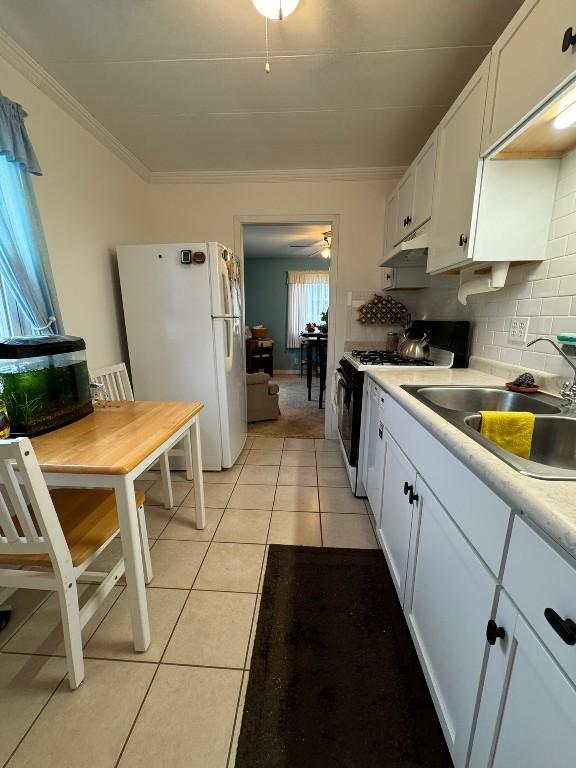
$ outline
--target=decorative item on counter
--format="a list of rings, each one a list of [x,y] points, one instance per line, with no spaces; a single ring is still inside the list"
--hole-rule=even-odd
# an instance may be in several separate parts
[[[323,334],[328,334],[328,308],[325,312],[321,312],[320,315],[321,324],[318,327],[319,332]]]
[[[10,434],[10,423],[7,410],[6,404],[4,400],[0,398],[0,439],[5,439],[9,438]]]
[[[525,372],[517,377],[513,382],[506,382],[506,388],[512,391],[528,394],[537,392],[539,390],[539,386],[535,382],[533,375],[527,372]]]
[[[399,334],[395,332],[388,332],[387,334],[385,347],[386,351],[392,353],[396,353],[398,349],[399,339]]]
[[[265,339],[268,335],[268,329],[264,326],[259,325],[251,327],[252,334],[252,338],[257,339]]]
[[[315,333],[316,331],[316,324],[314,323],[306,323],[305,328],[306,333]]]
[[[363,324],[394,325],[406,325],[409,321],[410,315],[407,309],[402,303],[388,295],[383,296],[376,293],[373,299],[358,308],[359,316],[358,321]]]

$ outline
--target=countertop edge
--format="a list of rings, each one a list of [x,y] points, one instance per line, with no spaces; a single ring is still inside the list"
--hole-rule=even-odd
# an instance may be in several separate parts
[[[495,456],[456,427],[401,388],[401,384],[408,383],[400,380],[397,375],[384,372],[368,372],[369,376],[387,392],[400,406],[411,415],[429,432],[443,443],[450,451],[457,458],[498,496],[504,500],[515,511],[523,514],[532,521],[572,557],[576,559],[576,481],[543,480],[529,477],[520,473]],[[468,381],[461,383],[473,385],[471,374],[477,374],[481,384],[502,385],[502,381],[494,376],[472,369],[459,369],[468,372]],[[560,510],[562,503],[568,508]]]

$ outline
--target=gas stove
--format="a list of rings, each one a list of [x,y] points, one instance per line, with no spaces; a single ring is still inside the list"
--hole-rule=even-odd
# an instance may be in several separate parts
[[[391,366],[400,367],[445,368],[453,367],[454,361],[454,354],[447,350],[431,347],[429,359],[424,360],[412,360],[404,358],[396,353],[380,350],[354,350],[344,354],[343,359],[357,371],[371,370],[380,368],[384,369]]]
[[[429,338],[430,355],[427,360],[414,361],[405,359],[397,354],[381,350],[355,350],[345,353],[341,359],[336,373],[334,403],[338,425],[339,437],[352,490],[358,497],[366,494],[359,471],[363,397],[365,372],[374,372],[387,370],[418,367],[420,371],[444,369],[454,367],[468,367],[468,347],[469,325],[466,321],[414,321],[409,330],[410,338],[421,339],[426,332]]]

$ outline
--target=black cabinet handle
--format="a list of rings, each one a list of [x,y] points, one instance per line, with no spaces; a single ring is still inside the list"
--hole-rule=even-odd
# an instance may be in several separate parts
[[[408,495],[409,492],[412,488],[413,487],[409,485],[408,482],[405,482],[404,485],[404,495]]]
[[[412,218],[413,217],[409,216],[406,218],[406,222],[408,225],[412,223]]]
[[[462,234],[460,234],[459,239],[459,246],[464,246],[466,245],[468,241],[468,237],[466,235]]]
[[[414,487],[410,486],[409,497],[409,502],[411,505],[415,502],[418,502],[419,498],[419,495],[414,493],[412,488]]]
[[[575,622],[569,618],[564,619],[555,611],[551,608],[546,608],[543,614],[550,625],[565,643],[571,646],[576,645],[576,622]]]
[[[576,45],[576,33],[574,33],[573,29],[574,28],[570,27],[565,30],[563,37],[562,44],[562,52],[567,52],[572,46]]]
[[[504,628],[498,626],[494,620],[490,619],[488,622],[486,630],[486,638],[488,642],[491,646],[495,645],[497,638],[503,639],[507,636]]]

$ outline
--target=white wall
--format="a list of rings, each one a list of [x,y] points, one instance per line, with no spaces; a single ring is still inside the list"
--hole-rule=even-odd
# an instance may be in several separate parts
[[[89,363],[95,367],[115,362],[123,358],[120,326],[121,315],[114,276],[115,267],[111,249],[118,243],[145,242],[149,239],[148,226],[146,184],[123,163],[51,100],[0,58],[0,84],[5,96],[22,104],[28,115],[26,126],[44,174],[34,182],[43,223],[66,332],[86,339]]]
[[[432,319],[469,319],[474,325],[472,353],[477,356],[571,377],[573,373],[570,368],[549,345],[539,344],[527,350],[520,346],[508,342],[508,330],[511,317],[529,317],[527,342],[542,335],[554,339],[561,332],[576,332],[576,150],[562,159],[560,169],[548,249],[545,260],[534,264],[510,268],[505,288],[496,292],[471,296],[466,307],[457,302],[458,278],[440,276],[432,278],[432,287],[422,291],[402,294],[402,299],[410,308],[414,317],[426,317]]]
[[[225,244],[234,245],[234,216],[278,216],[278,221],[283,222],[283,216],[317,215],[321,221],[323,216],[338,214],[340,218],[337,288],[337,301],[330,306],[331,315],[336,319],[335,350],[337,356],[343,351],[346,332],[346,299],[348,291],[363,291],[378,290],[380,277],[376,264],[383,247],[383,223],[385,198],[396,182],[392,180],[381,181],[311,182],[213,184],[194,185],[184,184],[152,184],[149,188],[150,208],[153,212],[153,242],[220,240]]]

